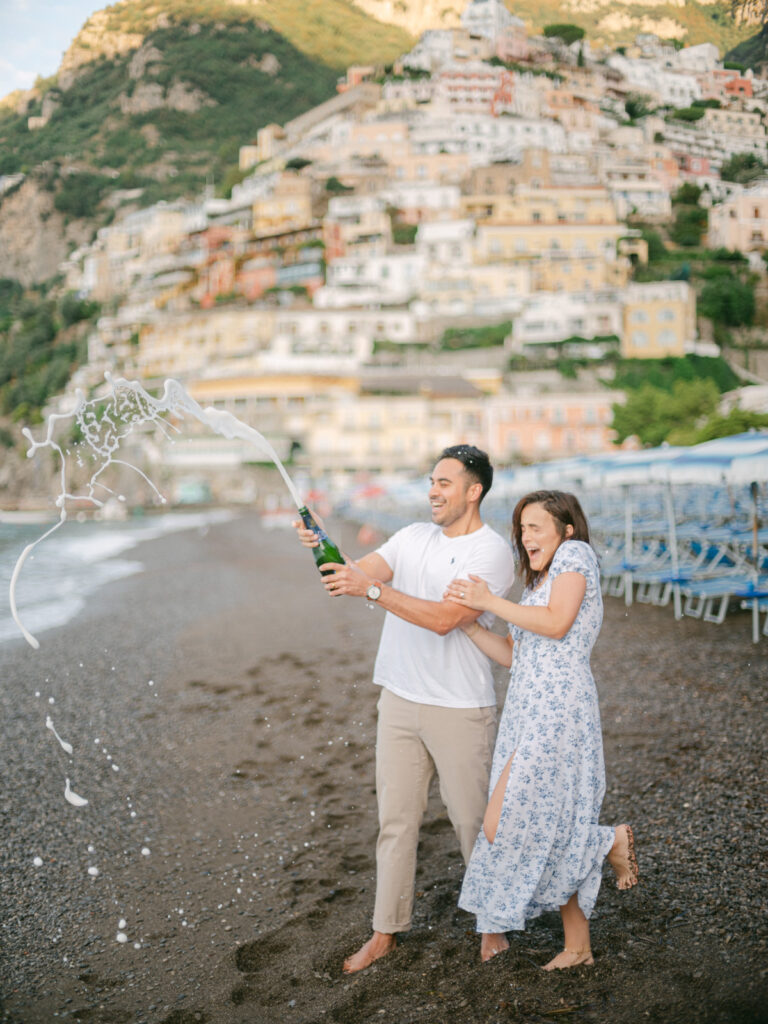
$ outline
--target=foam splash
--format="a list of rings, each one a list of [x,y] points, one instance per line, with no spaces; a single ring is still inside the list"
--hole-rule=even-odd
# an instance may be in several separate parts
[[[89,801],[71,790],[69,777],[65,779],[65,789],[64,796],[67,801],[74,806],[79,807],[87,805]]]
[[[156,426],[167,436],[180,429],[166,417],[183,420],[187,414],[223,437],[243,440],[253,445],[273,462],[280,473],[297,508],[303,504],[294,485],[273,447],[260,432],[240,421],[229,412],[209,407],[203,409],[175,379],[166,379],[162,396],[153,398],[139,382],[113,377],[108,372],[105,376],[109,393],[87,400],[80,388],[76,392],[76,403],[72,412],[49,415],[44,438],[36,441],[28,427],[22,431],[30,443],[26,457],[33,458],[38,449],[51,448],[60,460],[60,493],[56,500],[60,519],[36,540],[25,547],[16,563],[10,582],[9,604],[12,616],[25,639],[36,650],[40,643],[21,622],[16,603],[16,587],[23,565],[33,549],[67,521],[67,502],[89,502],[97,509],[116,493],[101,479],[110,466],[124,466],[136,472],[152,490],[160,503],[165,504],[167,500],[141,469],[117,457],[122,442],[134,430],[147,424]],[[87,453],[98,466],[81,493],[72,493],[69,488],[65,452],[54,436],[59,429],[60,421],[70,421],[77,426]],[[82,457],[78,454],[78,464],[83,465]],[[124,500],[124,495],[117,495],[117,500]]]
[[[72,755],[73,751],[72,745],[62,739],[55,728],[51,716],[46,716],[46,726],[54,735],[63,749],[67,754]]]

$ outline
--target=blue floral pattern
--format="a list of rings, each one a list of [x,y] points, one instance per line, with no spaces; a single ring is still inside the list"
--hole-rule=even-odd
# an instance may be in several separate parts
[[[477,931],[491,933],[525,929],[525,921],[565,904],[575,892],[584,915],[590,918],[601,882],[602,863],[614,842],[614,829],[597,824],[606,785],[598,700],[590,665],[590,655],[602,623],[603,610],[597,558],[588,543],[567,540],[557,549],[544,582],[537,589],[525,588],[522,605],[547,605],[553,580],[562,572],[579,572],[587,578],[586,592],[573,626],[562,639],[552,639],[512,626],[514,655],[506,701],[500,723],[489,786],[490,795],[509,759],[513,757],[497,832],[492,845],[480,831],[463,883],[458,905],[477,915]]]

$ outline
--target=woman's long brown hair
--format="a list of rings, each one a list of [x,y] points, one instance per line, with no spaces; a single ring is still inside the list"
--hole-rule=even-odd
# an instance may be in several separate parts
[[[553,490],[540,490],[528,494],[519,500],[513,512],[512,531],[512,543],[519,561],[519,572],[528,587],[535,586],[548,570],[552,560],[536,573],[531,567],[527,552],[522,542],[522,526],[521,519],[524,509],[531,504],[540,504],[553,518],[562,543],[566,538],[566,528],[569,524],[573,529],[570,539],[590,543],[589,530],[587,521],[578,499],[571,493]]]

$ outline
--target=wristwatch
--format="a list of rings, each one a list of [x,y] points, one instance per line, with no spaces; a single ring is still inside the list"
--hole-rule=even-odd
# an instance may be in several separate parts
[[[382,584],[378,581],[374,580],[370,584],[367,589],[365,594],[366,598],[369,602],[376,602],[381,597],[382,589]]]

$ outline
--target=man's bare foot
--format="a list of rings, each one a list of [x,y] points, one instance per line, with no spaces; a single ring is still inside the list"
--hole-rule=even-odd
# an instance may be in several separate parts
[[[591,949],[587,947],[581,950],[576,950],[564,949],[555,957],[543,967],[543,970],[548,971],[568,969],[581,965],[586,966],[592,966],[594,962]]]
[[[616,875],[617,888],[621,890],[628,890],[637,884],[639,880],[639,871],[634,849],[634,839],[632,830],[629,825],[623,824],[616,827],[614,844],[608,855],[608,860]]]
[[[484,964],[498,954],[503,952],[509,948],[509,944],[505,933],[483,933],[481,936],[481,960]]]
[[[344,973],[353,973],[363,970],[379,959],[396,949],[395,935],[374,931],[373,935],[359,950],[344,961],[343,968]]]

